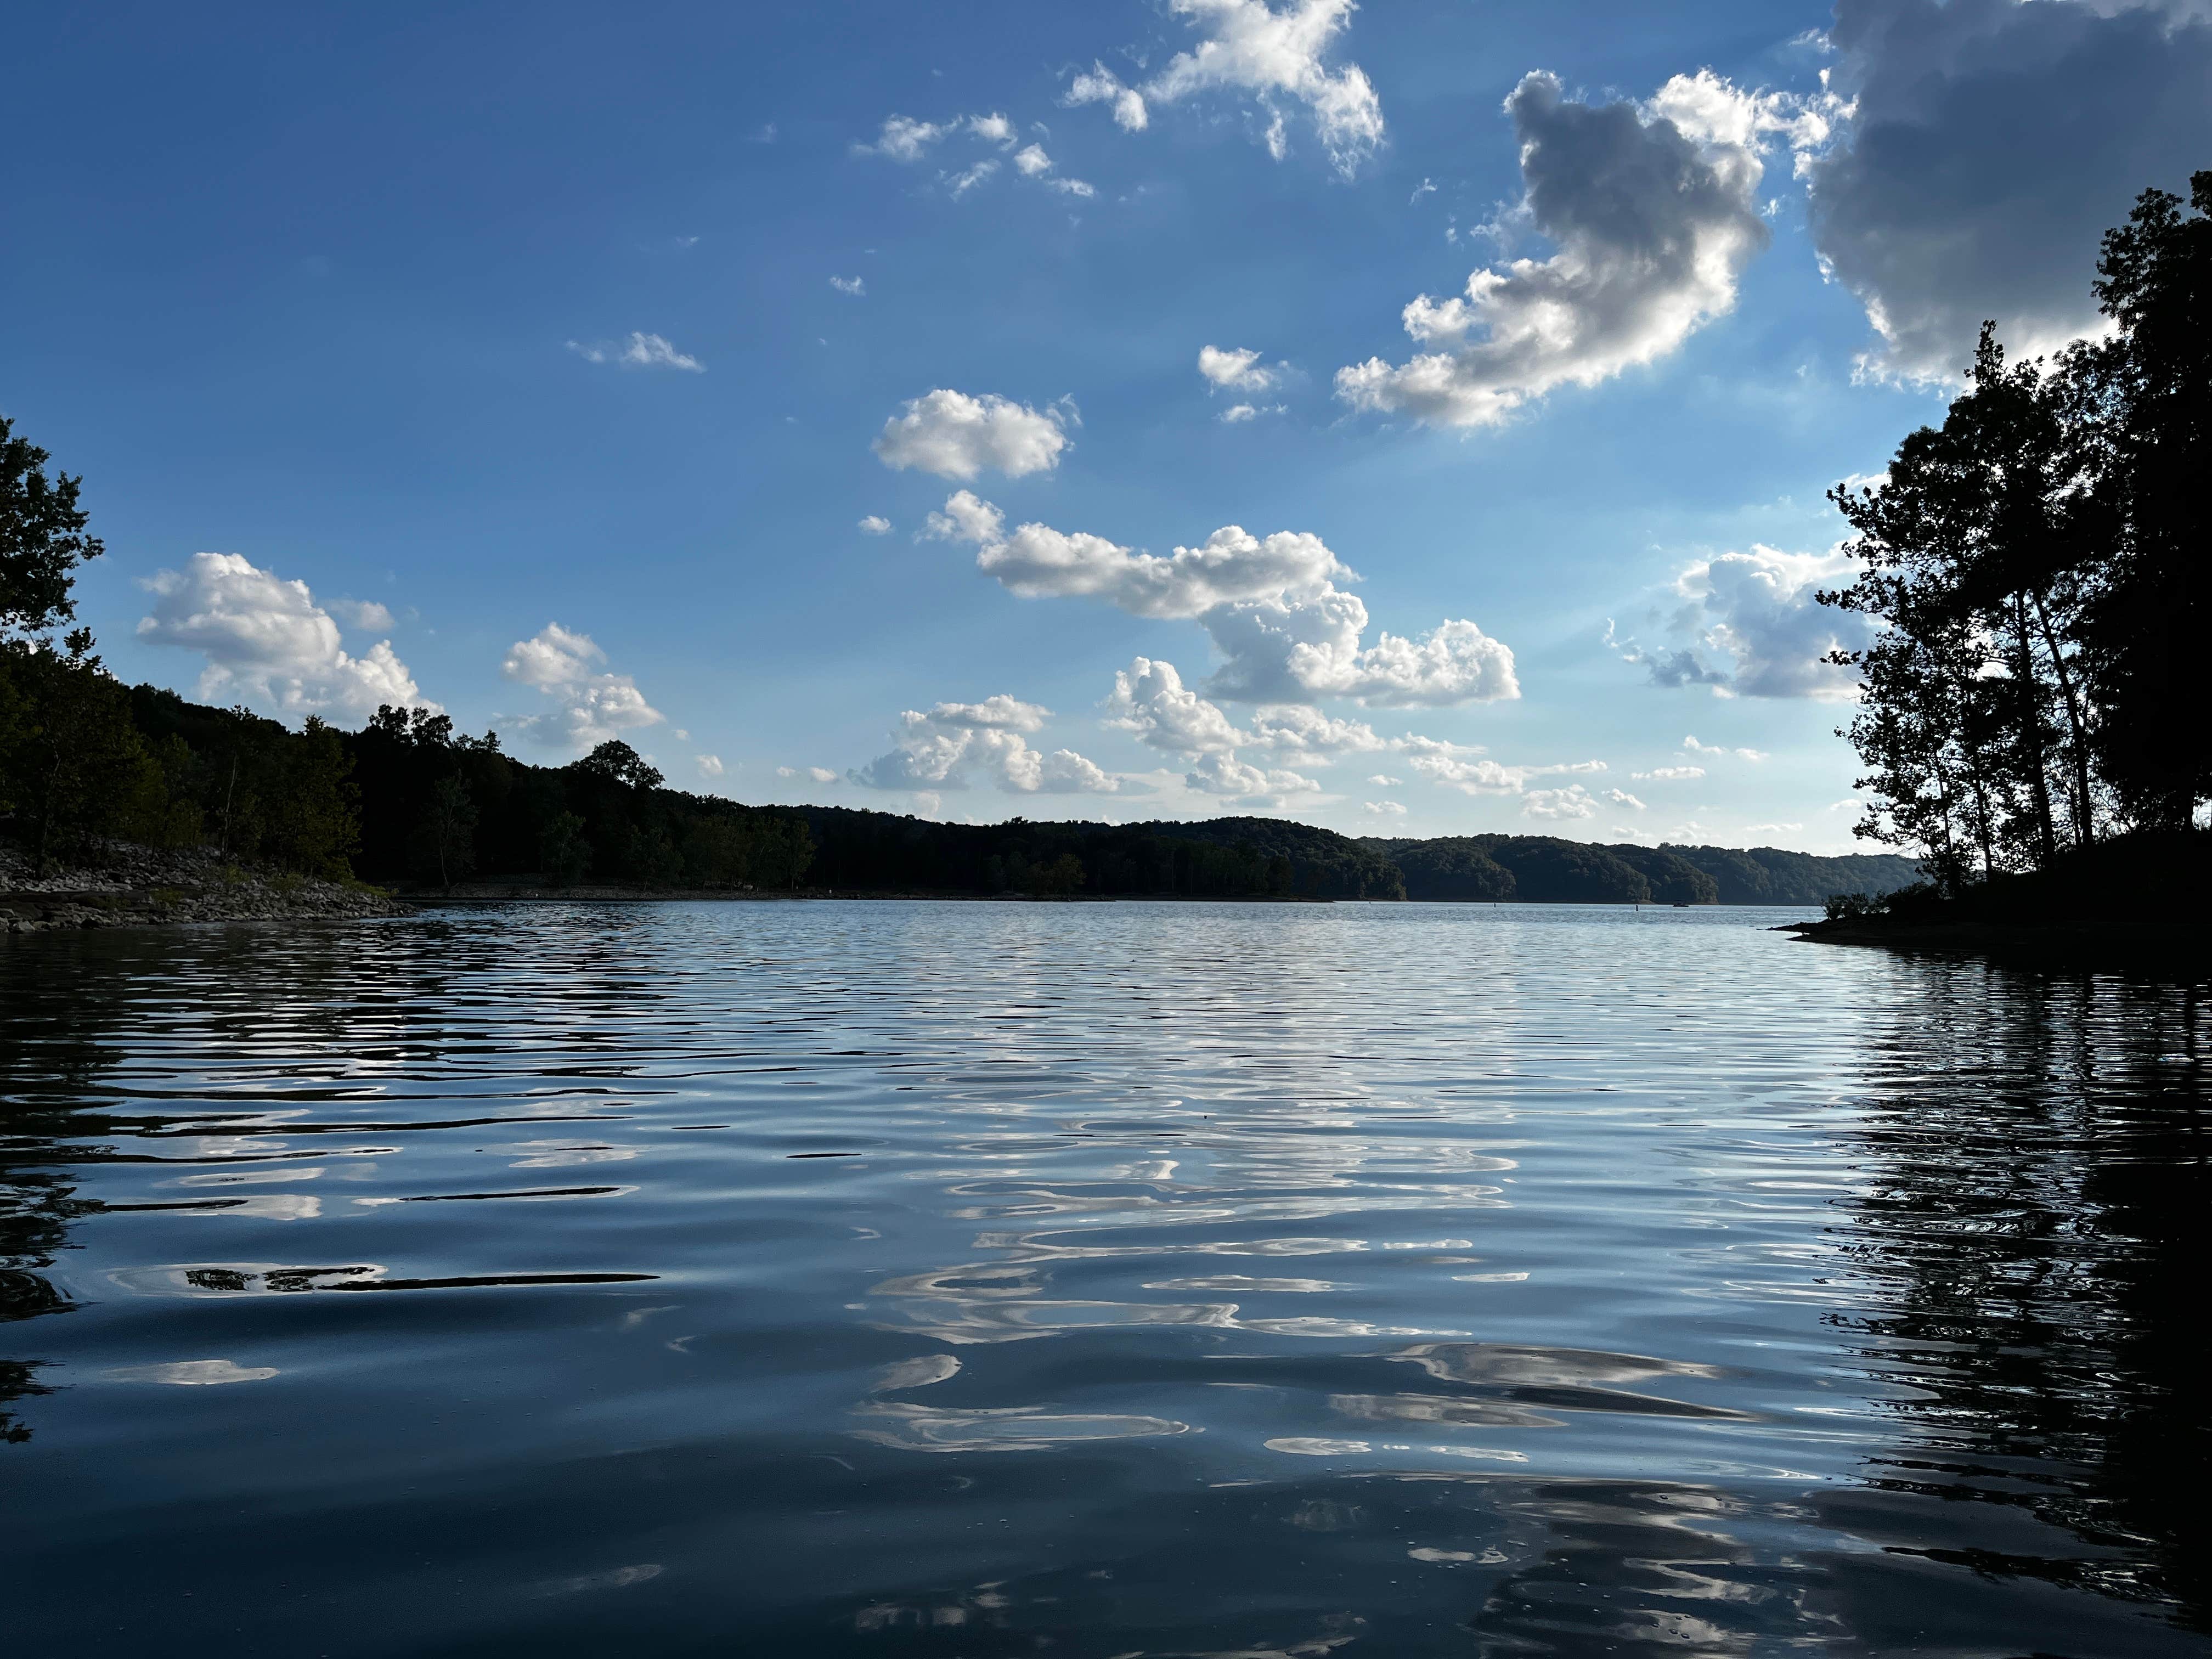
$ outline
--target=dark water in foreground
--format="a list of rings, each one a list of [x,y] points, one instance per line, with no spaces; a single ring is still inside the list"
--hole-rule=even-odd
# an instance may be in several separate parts
[[[1779,915],[1531,908],[743,904],[521,908],[295,933],[243,928],[28,939],[0,948],[0,1649],[10,1654],[1407,1655],[2193,1655],[2212,1650],[2204,1324],[2209,1018],[2191,991],[1805,945],[1758,930]]]

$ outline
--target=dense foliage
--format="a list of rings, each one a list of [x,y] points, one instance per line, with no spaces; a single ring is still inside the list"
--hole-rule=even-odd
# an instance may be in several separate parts
[[[2055,869],[2065,853],[2113,834],[2184,835],[2212,791],[2212,741],[2195,665],[2207,627],[2205,494],[2212,472],[2212,171],[2194,175],[2191,214],[2175,196],[2151,190],[2105,241],[2095,290],[2112,331],[2050,359],[2009,364],[1990,326],[1943,424],[1907,436],[1881,487],[1832,494],[1855,532],[1856,580],[1822,599],[1884,624],[1866,650],[1838,655],[1863,674],[1863,701],[1847,732],[1866,764],[1873,802],[1858,835],[1919,850],[1946,891],[2010,872]]]
[[[1362,843],[1389,856],[1404,873],[1407,896],[1418,900],[1565,902],[1808,905],[1841,891],[1882,893],[1905,887],[1918,877],[1915,860],[1893,854],[1826,858],[1772,848],[1742,849],[1683,846],[1590,845],[1552,838],[1486,835],[1419,841],[1370,839]]]

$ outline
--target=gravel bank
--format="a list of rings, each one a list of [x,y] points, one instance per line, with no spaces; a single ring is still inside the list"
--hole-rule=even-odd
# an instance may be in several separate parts
[[[409,914],[413,908],[376,890],[241,866],[208,849],[163,851],[110,842],[88,866],[53,867],[38,876],[19,848],[0,842],[0,933],[30,933],[81,927],[130,927],[200,921],[356,919]]]

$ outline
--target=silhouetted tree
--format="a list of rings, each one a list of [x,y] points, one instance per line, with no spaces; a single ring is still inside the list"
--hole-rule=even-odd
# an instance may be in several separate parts
[[[2212,471],[2212,172],[2194,178],[2195,216],[2168,193],[2145,191],[2126,226],[2106,235],[2095,292],[2117,328],[2108,340],[2072,347],[2055,359],[2008,365],[1992,325],[1984,325],[1965,390],[1941,423],[1905,438],[1880,487],[1830,493],[1854,531],[1855,580],[1820,599],[1883,624],[1868,647],[1831,659],[1862,671],[1862,704],[1846,731],[1869,769],[1859,784],[1874,796],[1857,835],[1923,850],[1943,883],[2055,863],[2064,843],[2087,848],[2105,827],[2182,829],[2212,788],[2212,747],[2193,663],[2206,629],[2204,496]]]
[[[49,453],[15,434],[11,420],[0,416],[0,629],[40,633],[74,619],[73,568],[103,552],[102,543],[85,534],[88,515],[78,506],[81,479],[57,471],[50,481],[44,471]]]
[[[2212,790],[2212,723],[2204,719],[2202,656],[2212,623],[2212,599],[2208,599],[2208,495],[2212,482],[2212,170],[2192,175],[2189,216],[2173,194],[2146,191],[2125,224],[2106,235],[2094,291],[2116,333],[2084,354],[2098,376],[2107,422],[2106,495],[2116,523],[2109,571],[2091,606],[2088,623],[2097,696],[2108,709],[2124,712],[2101,726],[2097,744],[2101,768],[2130,817],[2148,825],[2182,828]]]
[[[623,741],[610,739],[599,744],[586,757],[573,764],[581,773],[601,777],[639,789],[650,790],[660,787],[664,775]]]

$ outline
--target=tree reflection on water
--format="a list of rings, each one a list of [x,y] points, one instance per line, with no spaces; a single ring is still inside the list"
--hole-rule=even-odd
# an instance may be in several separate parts
[[[2166,1603],[2186,1628],[2212,1630],[2212,1584],[2207,1562],[2208,1430],[2201,1340],[2206,1219],[2212,1196],[2205,1115],[2203,1004],[2197,990],[1936,962],[1922,965],[1927,991],[1917,1018],[1889,1031],[1876,1048],[1865,1143],[1871,1189],[1856,1206],[1844,1248],[1865,1286],[1856,1304],[1832,1316],[1872,1377],[1896,1385],[1897,1445],[1866,1471],[1869,1486],[1884,1492],[2014,1508],[2077,1539],[2080,1553],[2063,1556],[2009,1547],[2002,1528],[1948,1528],[1958,1541],[1919,1546],[1926,1555],[1987,1576],[2033,1577],[2133,1600]]]

